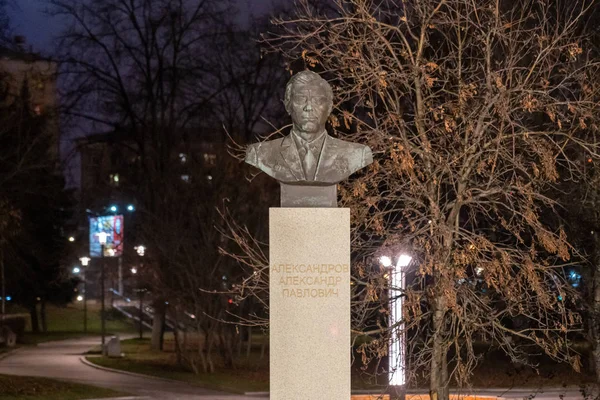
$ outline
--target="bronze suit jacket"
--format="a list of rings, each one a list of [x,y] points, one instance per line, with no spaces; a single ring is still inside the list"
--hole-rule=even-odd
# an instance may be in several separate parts
[[[298,151],[291,134],[282,138],[253,144],[248,147],[246,154],[246,163],[253,165],[277,180],[281,182],[293,184],[326,184],[330,185],[340,182],[356,171],[372,163],[372,154],[369,147],[359,144],[345,141],[331,137],[327,133],[318,161],[314,181],[307,181],[304,172]]]

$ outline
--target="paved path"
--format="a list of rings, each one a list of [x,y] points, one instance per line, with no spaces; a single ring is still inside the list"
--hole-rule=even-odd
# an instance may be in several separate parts
[[[113,389],[150,399],[173,400],[190,400],[194,399],[213,400],[227,400],[258,399],[204,389],[184,383],[174,382],[166,382],[149,377],[145,378],[110,372],[97,369],[83,364],[80,360],[81,355],[99,344],[100,338],[89,337],[80,339],[52,342],[41,344],[36,347],[20,349],[0,361],[0,374],[47,377]]]
[[[182,400],[259,400],[259,397],[242,396],[209,390],[178,382],[168,382],[150,377],[140,377],[105,371],[83,364],[80,360],[81,355],[99,344],[100,338],[89,337],[80,339],[52,342],[39,345],[35,347],[21,349],[0,360],[0,374],[13,375],[47,377],[114,389],[134,395],[139,399]],[[506,399],[567,400],[595,399],[596,395],[589,392],[599,393],[591,388],[587,388],[588,393],[583,394],[581,388],[573,387],[566,388],[530,389],[500,389],[474,390],[476,395]]]

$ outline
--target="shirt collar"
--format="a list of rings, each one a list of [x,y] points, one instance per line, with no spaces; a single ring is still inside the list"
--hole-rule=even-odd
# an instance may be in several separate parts
[[[296,144],[300,147],[303,147],[308,141],[309,147],[309,148],[314,149],[314,148],[319,149],[321,148],[326,136],[326,130],[323,130],[318,136],[313,139],[309,141],[306,140],[299,135],[298,135],[294,129],[292,129],[292,134],[294,138]]]

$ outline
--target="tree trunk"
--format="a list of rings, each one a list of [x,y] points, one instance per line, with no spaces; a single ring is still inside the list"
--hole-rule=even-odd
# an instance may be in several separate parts
[[[594,234],[593,237],[595,246],[593,280],[593,288],[591,310],[590,309],[591,315],[591,331],[593,343],[592,344],[592,354],[593,368],[595,372],[596,381],[600,383],[600,234]]]
[[[447,347],[444,341],[444,334],[443,336],[445,307],[443,293],[435,293],[436,297],[433,302],[433,320],[432,355],[430,367],[430,400],[449,400],[447,353]]]
[[[46,305],[46,301],[44,300],[42,300],[40,310],[41,326],[42,330],[44,333],[47,332],[47,320]]]
[[[263,339],[261,344],[260,355],[260,360],[263,360],[265,356],[267,344],[268,338],[268,336],[264,335],[263,334]]]
[[[229,328],[230,327],[223,327],[221,333],[219,336],[220,345],[219,348],[223,361],[225,368],[229,369],[233,368],[234,364],[233,362],[234,344],[233,334]]]
[[[181,332],[178,327],[177,322],[176,320],[175,322],[175,327],[173,332],[174,334],[175,345],[176,355],[177,364],[180,366],[184,367],[182,352],[184,351],[180,342],[180,340],[179,336]]]
[[[202,328],[201,329],[200,324],[197,324],[197,331],[200,336],[198,340],[198,355],[200,359],[204,373],[208,373],[208,366],[207,359],[206,359],[204,351],[207,346],[207,343],[208,337],[207,333],[201,334],[204,332]],[[201,339],[202,337],[203,335],[203,340]]]
[[[40,331],[39,323],[36,304],[33,304],[29,309],[31,321],[31,328],[33,333],[39,333]]]
[[[248,334],[246,352],[246,359],[249,359],[251,354],[252,342],[252,326],[248,326]]]
[[[154,303],[154,312],[152,324],[151,350],[162,350],[163,346],[163,341],[164,335],[163,335],[165,319],[166,310],[164,302],[165,301],[159,300]]]

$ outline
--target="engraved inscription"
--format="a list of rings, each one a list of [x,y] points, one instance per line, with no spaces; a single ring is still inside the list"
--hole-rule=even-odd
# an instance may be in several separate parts
[[[342,275],[349,272],[349,264],[278,264],[270,266],[271,279],[276,279],[281,287],[283,297],[306,298],[314,298],[339,297],[339,286],[342,281]]]

